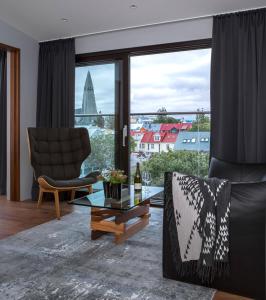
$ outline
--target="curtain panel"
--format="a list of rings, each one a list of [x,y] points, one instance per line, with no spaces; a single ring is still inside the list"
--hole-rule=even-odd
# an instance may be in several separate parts
[[[37,127],[47,127],[51,128],[64,127],[74,127],[74,104],[75,72],[75,43],[74,39],[65,39],[63,40],[59,40],[40,43],[39,55],[38,78],[37,105],[37,112],[36,121]]]
[[[212,52],[211,75],[211,110],[212,114],[211,127],[211,155],[220,159],[233,162],[256,163],[266,163],[266,116],[266,9],[257,10],[217,16],[213,18]]]
[[[75,90],[75,39],[65,39],[40,43],[39,53],[38,76],[37,101],[36,127],[53,128],[57,128],[66,127],[64,128],[74,127],[74,112]],[[34,178],[32,188],[32,199],[37,199],[39,190],[39,186],[36,180]]]
[[[7,173],[7,78],[6,74],[7,72],[6,55],[6,51],[1,49],[0,50],[0,195],[6,195],[6,188],[7,181],[6,183]]]

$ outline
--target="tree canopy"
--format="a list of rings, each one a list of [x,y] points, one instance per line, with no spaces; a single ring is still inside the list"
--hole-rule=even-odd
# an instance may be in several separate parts
[[[85,172],[88,173],[92,170],[96,169],[101,170],[107,168],[114,168],[114,145],[115,147],[114,140],[114,135],[112,134],[101,134],[96,136],[95,136],[90,139],[91,147],[91,153],[88,158],[84,161]]]
[[[191,127],[190,131],[210,131],[210,117],[204,114],[197,114],[196,116],[196,120],[192,122],[192,129]]]
[[[177,119],[173,117],[169,116],[165,114],[161,115],[157,115],[155,119],[154,118],[153,123],[179,123],[182,121],[179,119]],[[157,110],[158,113],[166,113],[167,111],[165,107],[163,107]]]
[[[159,185],[163,186],[164,182],[164,172],[170,172],[177,171],[184,174],[201,176],[202,177],[207,176],[208,172],[209,158],[209,153],[204,152],[190,151],[185,150],[181,151],[170,151],[169,152],[155,153],[149,160],[144,162],[142,169],[150,172],[152,177],[152,185]]]

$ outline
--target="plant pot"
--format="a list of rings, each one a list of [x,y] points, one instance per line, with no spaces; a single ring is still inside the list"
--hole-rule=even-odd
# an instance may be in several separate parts
[[[103,182],[103,186],[105,198],[112,198],[111,187],[111,183],[109,182]]]
[[[121,199],[122,184],[120,183],[116,184],[111,184],[111,198],[119,200]]]

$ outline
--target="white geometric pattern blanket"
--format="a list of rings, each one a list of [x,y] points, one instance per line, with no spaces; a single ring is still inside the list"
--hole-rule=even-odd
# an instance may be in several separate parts
[[[205,179],[193,176],[189,176],[174,172],[172,179],[172,184],[173,202],[177,233],[179,248],[181,259],[180,263],[185,265],[185,267],[179,266],[178,268],[182,273],[182,275],[188,275],[196,272],[203,282],[211,282],[216,275],[220,275],[228,271],[229,263],[228,257],[229,249],[229,225],[230,203],[230,191],[231,193],[230,183],[226,180],[215,178],[209,178]]]

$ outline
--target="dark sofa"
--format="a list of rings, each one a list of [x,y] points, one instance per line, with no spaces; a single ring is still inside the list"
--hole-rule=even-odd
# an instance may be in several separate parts
[[[265,299],[265,218],[266,196],[266,164],[262,165],[252,164],[235,164],[222,161],[212,157],[209,172],[209,177],[227,178],[232,182],[231,195],[230,236],[230,275],[225,278],[216,278],[211,287],[224,291],[257,299]],[[163,276],[172,279],[202,285],[201,281],[194,276],[188,277],[181,277],[177,276],[173,255],[175,247],[172,243],[170,237],[171,232],[175,230],[173,222],[169,222],[169,216],[173,211],[173,207],[171,193],[171,173],[165,173],[165,200],[164,213],[163,236]]]

